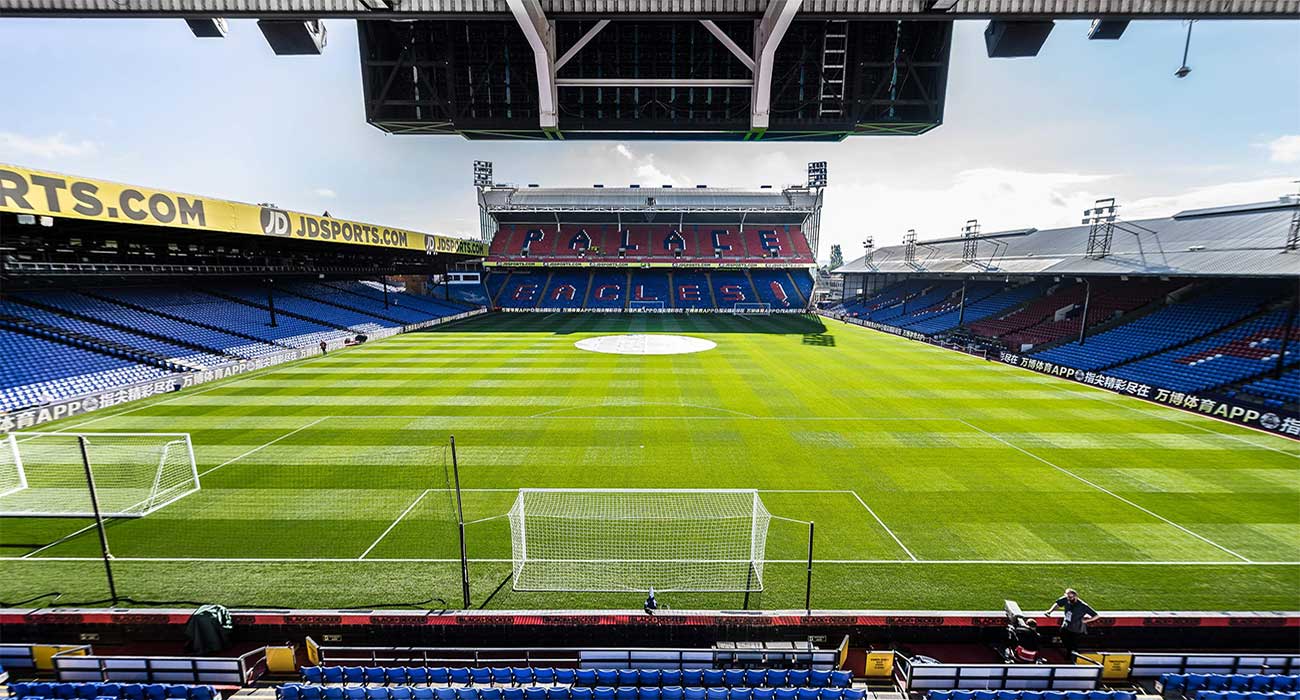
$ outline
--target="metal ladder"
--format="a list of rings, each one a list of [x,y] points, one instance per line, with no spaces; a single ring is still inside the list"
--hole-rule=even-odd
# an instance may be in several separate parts
[[[843,116],[847,56],[847,20],[827,20],[823,42],[821,75],[818,116]]]

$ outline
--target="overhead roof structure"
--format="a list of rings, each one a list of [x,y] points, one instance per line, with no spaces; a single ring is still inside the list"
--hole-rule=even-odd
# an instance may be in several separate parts
[[[1300,198],[1283,198],[1278,201],[1180,212],[1172,217],[1117,222],[1109,254],[1099,258],[1087,256],[1089,225],[1045,230],[1025,229],[977,236],[975,260],[963,260],[963,238],[953,237],[917,242],[912,262],[908,263],[905,244],[874,249],[868,264],[865,255],[835,270],[832,274],[937,274],[952,275],[1009,274],[1217,276],[1300,276],[1300,250],[1287,249],[1288,236],[1300,212]]]

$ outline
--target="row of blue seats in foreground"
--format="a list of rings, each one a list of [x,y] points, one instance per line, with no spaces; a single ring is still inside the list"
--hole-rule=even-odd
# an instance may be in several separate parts
[[[928,700],[1136,700],[1136,694],[1129,691],[1118,691],[1096,690],[1087,691],[987,690],[929,690]]]
[[[1202,690],[1215,691],[1243,691],[1256,692],[1279,691],[1300,691],[1300,675],[1268,674],[1226,674],[1166,673],[1159,677],[1156,687],[1160,691],[1170,693],[1182,693],[1190,696]]]
[[[1195,693],[1196,700],[1296,700],[1300,693],[1292,691],[1212,691],[1202,690]]]
[[[789,687],[851,687],[852,673],[840,670],[769,669],[587,669],[536,667],[386,667],[312,666],[300,668],[303,679],[309,683],[328,684],[391,685],[569,685],[589,687],[647,686],[784,688]]]
[[[277,687],[277,700],[864,700],[865,690],[850,688],[711,688],[668,686],[583,687],[579,686],[513,686],[502,688],[399,686],[389,687],[327,686],[287,684]],[[1133,700],[1116,698],[1106,700]]]
[[[207,685],[110,683],[89,682],[78,683],[20,682],[9,684],[10,695],[15,698],[48,698],[52,700],[94,700],[98,698],[113,698],[117,700],[220,700],[220,694],[214,687]]]

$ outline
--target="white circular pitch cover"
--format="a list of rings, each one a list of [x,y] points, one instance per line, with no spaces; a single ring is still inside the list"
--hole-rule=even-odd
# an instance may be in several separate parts
[[[710,350],[717,346],[713,341],[694,337],[674,335],[658,335],[629,334],[592,337],[575,342],[576,347],[583,350],[608,354],[647,355],[662,355],[695,353]]]

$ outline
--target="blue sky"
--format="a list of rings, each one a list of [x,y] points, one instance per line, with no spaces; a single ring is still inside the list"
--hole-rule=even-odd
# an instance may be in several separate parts
[[[1071,224],[1099,196],[1116,196],[1126,218],[1167,214],[1190,207],[1270,199],[1294,190],[1300,171],[1300,22],[1198,22],[1193,33],[1190,78],[1175,79],[1186,25],[1175,21],[1135,22],[1119,42],[1088,42],[1085,22],[1060,22],[1036,59],[990,60],[984,55],[981,21],[956,25],[944,126],[920,137],[863,137],[832,145],[746,144],[469,142],[456,137],[390,136],[364,124],[355,30],[351,21],[330,22],[328,49],[318,57],[274,57],[252,21],[234,21],[224,40],[195,40],[181,20],[0,20],[0,44],[6,55],[4,98],[0,98],[0,161],[252,202],[273,201],[280,206],[438,233],[478,235],[469,164],[476,159],[494,160],[498,180],[547,185],[612,184],[750,186],[799,182],[809,160],[829,160],[831,182],[823,225],[823,258],[834,241],[854,258],[864,235],[874,235],[878,245],[898,241],[909,227],[923,239],[956,234],[966,219],[979,218],[984,230]]]

